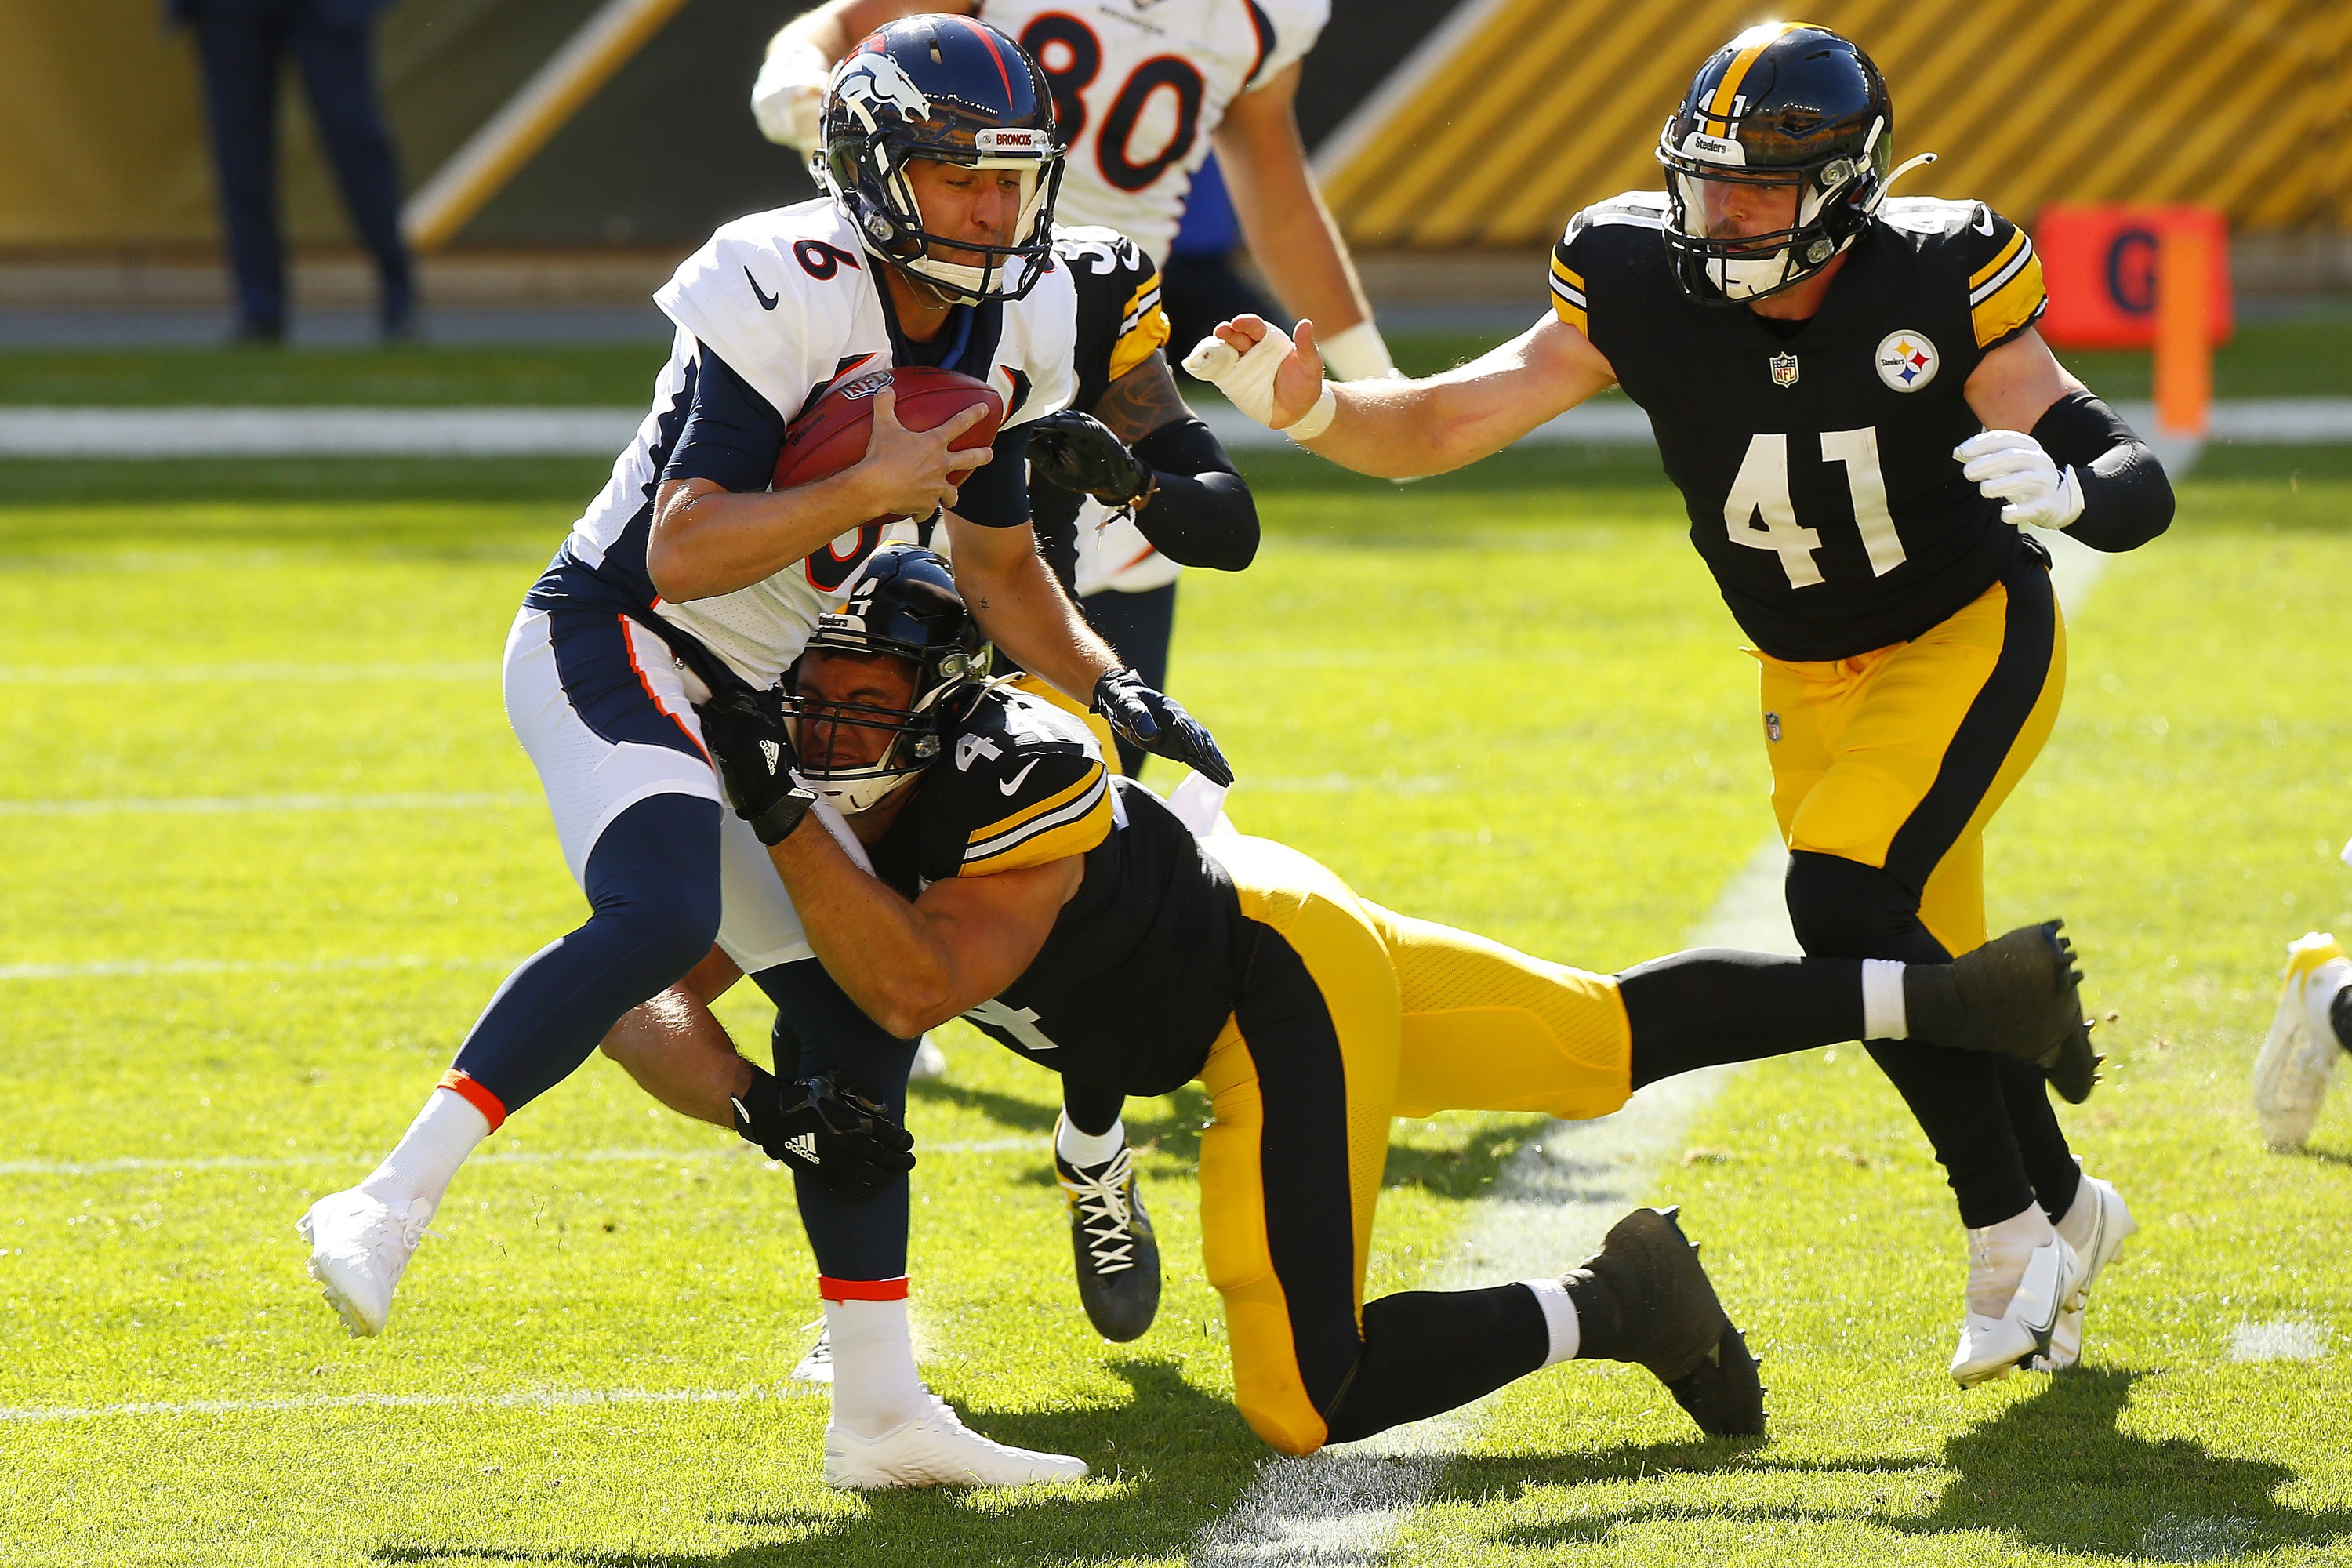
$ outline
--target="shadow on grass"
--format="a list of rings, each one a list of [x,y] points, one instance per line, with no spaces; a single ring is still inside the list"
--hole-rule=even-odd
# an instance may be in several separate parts
[[[1108,1409],[1003,1414],[967,1410],[971,1425],[1000,1440],[1026,1447],[1082,1455],[1114,1489],[1050,1488],[979,1495],[960,1490],[888,1491],[866,1494],[861,1510],[754,1509],[724,1513],[720,1519],[746,1533],[772,1536],[725,1552],[669,1552],[590,1548],[571,1552],[518,1551],[491,1544],[389,1544],[375,1549],[371,1561],[384,1564],[526,1562],[611,1568],[844,1568],[886,1563],[1025,1564],[1054,1557],[1181,1557],[1204,1526],[1231,1509],[1267,1454],[1226,1401],[1192,1389],[1171,1363],[1129,1359],[1111,1367],[1133,1390],[1128,1404]]]
[[[1689,1506],[1669,1501],[1583,1510],[1577,1519],[1506,1531],[1497,1541],[1532,1550],[1604,1542],[1619,1525],[1706,1516],[1804,1523],[1853,1519],[1908,1536],[1991,1531],[2039,1551],[2151,1554],[2165,1561],[2197,1561],[2294,1544],[2320,1545],[2352,1533],[2352,1509],[2304,1511],[2273,1500],[2295,1472],[2277,1461],[2222,1456],[2190,1439],[2142,1437],[2120,1428],[2137,1372],[2079,1369],[2049,1380],[2047,1388],[1948,1443],[1939,1466],[1903,1460],[1803,1463],[1700,1442],[1527,1460],[1477,1460],[1450,1468],[1444,1495],[1461,1502],[1511,1496],[1529,1486],[1620,1481],[1643,1475],[1750,1470],[1788,1474],[1954,1472],[1930,1512],[1922,1515],[1790,1507]]]

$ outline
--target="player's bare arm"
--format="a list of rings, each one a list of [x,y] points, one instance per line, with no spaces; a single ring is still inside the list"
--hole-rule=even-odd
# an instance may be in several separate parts
[[[1123,444],[1131,447],[1163,427],[1194,416],[1182,397],[1164,354],[1156,351],[1133,368],[1111,381],[1090,411]]]
[[[1296,118],[1295,102],[1303,64],[1292,63],[1258,87],[1233,100],[1212,138],[1238,220],[1262,271],[1291,313],[1320,322],[1327,339],[1371,321],[1371,310],[1345,246],[1308,168]]]
[[[895,394],[886,390],[876,396],[873,429],[866,455],[858,464],[825,480],[765,493],[731,493],[709,479],[668,480],[661,487],[647,547],[647,569],[662,596],[675,603],[713,596],[751,585],[876,517],[928,514],[956,502],[958,480],[993,456],[987,448],[953,451],[953,442],[984,416],[982,409],[966,410],[931,431],[908,431],[895,419]]]
[[[824,829],[805,824],[769,852],[804,921],[812,946],[843,990],[884,1029],[906,1038],[936,1026],[997,994],[1025,971],[1045,942],[1058,912],[1083,881],[1083,860],[1076,856],[992,876],[957,878],[935,883],[911,903],[856,864]]]
[[[1186,359],[1187,370],[1219,385],[1247,414],[1344,467],[1378,477],[1404,479],[1452,471],[1500,450],[1545,422],[1615,384],[1615,372],[1582,332],[1559,321],[1547,320],[1465,365],[1426,378],[1334,385],[1326,381],[1312,321],[1301,321],[1295,342],[1262,318],[1244,315],[1216,329],[1217,353],[1205,342]],[[1328,419],[1316,412],[1328,399]]]
[[[1091,628],[1055,579],[1037,551],[1033,527],[987,528],[971,524],[950,512],[948,525],[956,578],[985,634],[1034,673],[1079,700],[1088,700],[1103,676],[1124,668],[1115,653]]]
[[[707,957],[678,984],[621,1016],[600,1044],[602,1053],[621,1065],[639,1086],[665,1107],[684,1116],[723,1127],[733,1127],[733,1104],[743,1097],[754,1082],[754,1065],[737,1052],[729,1035],[711,1014],[710,1005],[740,978],[740,971],[720,948],[714,946]]]

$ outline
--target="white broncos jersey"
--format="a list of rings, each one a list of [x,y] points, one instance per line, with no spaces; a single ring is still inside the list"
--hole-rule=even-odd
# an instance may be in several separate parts
[[[574,528],[567,552],[591,568],[604,568],[608,553],[635,551],[638,560],[615,563],[641,573],[645,509],[685,422],[685,392],[698,342],[716,353],[790,423],[830,388],[894,364],[892,340],[871,258],[831,199],[819,198],[736,220],[721,227],[653,297],[679,329],[669,363],[656,384],[654,407],[605,488]],[[755,688],[772,687],[798,656],[820,615],[839,610],[858,567],[886,541],[918,539],[917,524],[907,521],[850,530],[816,552],[742,590],[680,604],[656,599],[652,607],[664,620],[691,635]],[[988,381],[1004,400],[1006,429],[1066,407],[1075,390],[1076,297],[1066,266],[1045,272],[1024,299],[978,307],[962,368],[973,374],[984,354]]]
[[[1105,226],[1132,237],[1154,260],[1164,260],[1187,202],[1191,185],[1231,101],[1305,57],[1329,16],[1329,0],[979,0],[978,17],[1016,39],[1038,63],[1049,84],[1069,156],[1055,215],[1065,224]]]

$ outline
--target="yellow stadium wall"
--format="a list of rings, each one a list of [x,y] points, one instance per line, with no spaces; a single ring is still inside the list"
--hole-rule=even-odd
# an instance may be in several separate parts
[[[1885,71],[1895,105],[1895,159],[1934,150],[1943,160],[1906,178],[1906,194],[1979,197],[2021,219],[2056,200],[2197,201],[2221,206],[2239,230],[2352,229],[2352,0],[1832,0],[1787,12],[1854,37]],[[1623,190],[1662,185],[1652,148],[1690,76],[1710,49],[1771,12],[1746,0],[1464,0],[1485,11],[1462,45],[1380,124],[1321,157],[1326,194],[1354,244],[1366,247],[1523,247],[1549,241],[1574,210]]]

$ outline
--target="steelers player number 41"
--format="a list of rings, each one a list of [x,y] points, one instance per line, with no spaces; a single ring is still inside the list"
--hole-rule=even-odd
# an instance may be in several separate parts
[[[1789,480],[1789,436],[1784,433],[1755,434],[1725,502],[1724,516],[1731,542],[1778,553],[1791,587],[1802,588],[1824,581],[1813,554],[1822,543],[1818,529],[1800,525],[1791,501]],[[1822,461],[1843,466],[1857,528],[1874,574],[1883,575],[1903,563],[1906,553],[1888,510],[1875,428],[1822,432],[1819,440]]]

